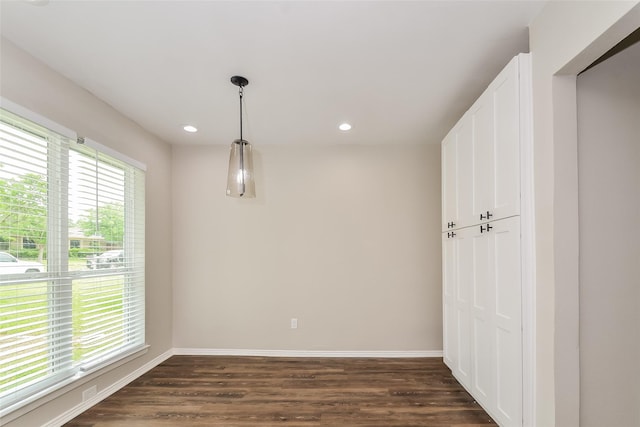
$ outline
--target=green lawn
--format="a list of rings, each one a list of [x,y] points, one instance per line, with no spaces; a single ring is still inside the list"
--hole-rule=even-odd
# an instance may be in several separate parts
[[[60,285],[57,289],[46,282],[30,283],[0,286],[0,352],[2,356],[0,364],[0,393],[18,383],[25,383],[48,374],[50,361],[47,338],[48,330],[52,323],[71,325],[73,349],[71,356],[74,362],[89,358],[94,354],[107,348],[117,346],[123,339],[120,331],[123,319],[124,274],[118,274],[110,276],[91,277],[73,281],[71,288]],[[57,316],[51,316],[48,309],[49,301],[61,304],[66,301],[71,303],[71,312]],[[7,368],[9,363],[14,363],[22,358],[25,365],[10,371]],[[70,269],[82,269],[84,265],[83,261],[75,263]]]

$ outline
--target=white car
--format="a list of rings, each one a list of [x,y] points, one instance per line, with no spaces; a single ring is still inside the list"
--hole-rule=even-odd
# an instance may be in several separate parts
[[[7,274],[14,274],[29,273],[44,272],[45,269],[44,265],[38,262],[24,261],[19,260],[9,253],[4,252],[0,252],[0,275]]]
[[[87,266],[89,269],[114,268],[123,267],[124,265],[123,250],[111,250],[96,256],[91,256],[87,258]]]

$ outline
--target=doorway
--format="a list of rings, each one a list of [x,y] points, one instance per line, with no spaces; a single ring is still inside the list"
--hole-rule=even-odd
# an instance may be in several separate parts
[[[640,283],[640,42],[631,46],[588,69],[577,77],[579,254],[579,283],[580,313],[579,318],[580,360],[580,425],[585,427],[606,425],[627,426],[640,426]]]

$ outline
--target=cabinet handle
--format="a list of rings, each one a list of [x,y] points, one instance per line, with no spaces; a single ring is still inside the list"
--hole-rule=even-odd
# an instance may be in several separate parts
[[[489,212],[491,211],[487,211],[486,214],[486,216],[482,214],[480,214],[480,220],[490,219],[490,218],[494,215]]]
[[[456,236],[456,233],[454,232],[449,232],[447,233],[448,237],[448,238],[452,238]]]
[[[455,223],[453,222],[448,222],[447,227],[449,228],[453,228],[455,225]]]
[[[488,232],[493,228],[489,223],[488,225],[487,223],[486,228],[485,227],[481,225],[480,228],[481,234],[486,231],[487,232]]]

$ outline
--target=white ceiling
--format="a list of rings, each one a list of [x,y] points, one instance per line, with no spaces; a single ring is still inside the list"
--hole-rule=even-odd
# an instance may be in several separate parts
[[[348,143],[366,144],[437,143],[507,62],[517,53],[528,51],[528,25],[545,3],[540,1],[63,1],[58,0],[0,1],[2,35],[161,138],[173,144],[227,144],[239,137],[238,90],[228,79],[237,73],[250,79],[245,91],[245,137],[257,147],[263,144],[325,144]],[[354,127],[348,134],[337,129],[338,123],[349,121]],[[186,134],[180,127],[192,123],[200,129],[196,134]]]

